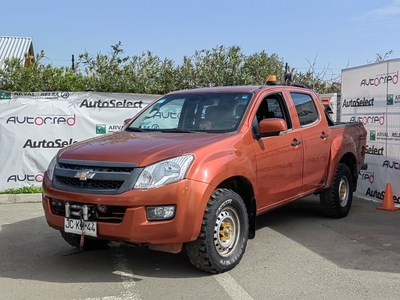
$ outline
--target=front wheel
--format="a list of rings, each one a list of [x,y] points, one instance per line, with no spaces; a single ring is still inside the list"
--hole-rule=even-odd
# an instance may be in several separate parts
[[[207,205],[203,219],[201,230],[197,240],[186,244],[186,252],[192,264],[199,269],[211,273],[221,273],[229,270],[235,267],[240,261],[244,254],[248,238],[248,217],[246,207],[241,197],[233,191],[228,189],[220,188],[214,191]]]
[[[352,204],[353,190],[353,186],[352,175],[348,166],[342,163],[339,163],[336,171],[334,181],[332,186],[323,190],[320,195],[320,201],[323,214],[329,217],[337,218],[341,218],[346,216],[350,209]]]

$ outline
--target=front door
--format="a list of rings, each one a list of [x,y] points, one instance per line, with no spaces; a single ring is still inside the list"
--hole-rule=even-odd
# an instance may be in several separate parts
[[[285,120],[289,130],[273,136],[262,137],[254,141],[254,149],[256,158],[257,178],[257,186],[256,197],[258,211],[261,212],[282,202],[298,197],[302,190],[303,162],[303,146],[301,142],[301,133],[299,129],[294,129],[292,123],[287,106],[282,94],[278,93],[267,95],[260,104],[253,123],[257,123],[264,118],[281,118]]]
[[[257,165],[257,179],[258,195],[257,200],[258,206],[261,210],[267,207],[298,196],[302,192],[303,160],[303,144],[296,144],[302,139],[299,131],[290,131],[281,136],[277,136],[261,138],[255,145],[255,150]]]

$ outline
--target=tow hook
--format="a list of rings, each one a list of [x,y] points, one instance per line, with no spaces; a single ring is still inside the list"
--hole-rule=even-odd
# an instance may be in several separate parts
[[[80,214],[81,233],[80,242],[80,250],[83,250],[84,242],[84,207],[80,210],[79,214]],[[87,206],[86,208],[86,219],[87,217]]]
[[[83,250],[84,244],[84,221],[89,219],[89,218],[88,214],[89,210],[87,205],[83,205],[80,210],[79,209],[78,215],[80,219],[81,230],[80,245],[80,249]],[[65,217],[70,219],[71,215],[77,216],[76,210],[75,211],[71,213],[71,204],[68,202],[66,202],[65,205]],[[76,209],[77,207],[73,205],[74,206],[72,207]]]

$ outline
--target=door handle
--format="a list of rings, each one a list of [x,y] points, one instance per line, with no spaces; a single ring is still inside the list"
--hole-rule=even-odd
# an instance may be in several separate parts
[[[298,140],[294,140],[291,144],[293,146],[297,146],[303,143],[302,142],[301,140],[296,141]]]
[[[323,139],[328,137],[329,135],[330,134],[322,133],[320,137]]]

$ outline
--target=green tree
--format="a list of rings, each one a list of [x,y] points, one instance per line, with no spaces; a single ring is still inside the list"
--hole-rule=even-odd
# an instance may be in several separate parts
[[[82,90],[83,88],[84,77],[79,73],[74,72],[72,69],[64,67],[53,67],[49,64],[45,64],[41,63],[41,60],[44,56],[44,50],[37,54],[34,62],[29,67],[25,67],[20,59],[7,59],[0,70],[0,89],[2,90],[28,92],[47,91]]]
[[[182,64],[178,65],[172,60],[167,58],[162,59],[149,51],[131,57],[124,54],[121,41],[111,47],[111,51],[107,54],[90,55],[87,51],[80,55],[75,68],[61,67],[54,67],[50,64],[44,64],[40,61],[45,57],[44,51],[38,53],[34,62],[28,67],[24,67],[21,61],[16,59],[6,60],[0,71],[0,90],[27,92],[48,91],[80,91],[91,90],[99,92],[131,93],[144,94],[164,94],[174,90],[214,86],[247,85],[260,85],[264,83],[267,75],[275,74],[279,83],[284,81],[284,61],[276,54],[268,54],[264,51],[246,56],[239,46],[226,47],[222,46],[215,47],[210,50],[204,49],[196,52],[191,56],[184,56]],[[310,64],[310,69],[305,73],[298,73],[292,68],[294,80],[311,85],[319,93],[334,91],[333,81],[324,80],[325,74],[315,72],[314,64]]]
[[[316,58],[312,63],[308,61],[309,65],[309,69],[305,73],[301,72],[296,72],[293,68],[293,80],[296,82],[302,83],[307,85],[318,93],[322,94],[327,93],[340,93],[340,77],[335,76],[328,67],[324,67],[319,73],[316,68]]]

